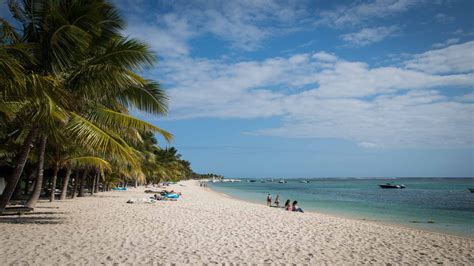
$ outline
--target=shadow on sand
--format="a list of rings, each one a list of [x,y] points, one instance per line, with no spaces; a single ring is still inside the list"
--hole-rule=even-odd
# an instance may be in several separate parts
[[[65,219],[62,217],[56,217],[59,215],[65,214],[68,212],[46,211],[39,211],[35,212],[27,212],[19,214],[14,212],[8,213],[4,213],[0,215],[0,223],[11,224],[58,224],[63,223]]]
[[[45,216],[35,217],[30,215],[24,216],[26,215],[9,215],[7,216],[0,216],[0,223],[9,224],[59,224],[63,223],[64,219],[63,218],[53,217],[43,217]]]

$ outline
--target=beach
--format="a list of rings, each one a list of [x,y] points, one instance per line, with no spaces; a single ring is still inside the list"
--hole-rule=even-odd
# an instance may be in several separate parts
[[[94,196],[55,202],[40,201],[32,215],[0,216],[0,232],[2,239],[0,250],[0,261],[4,264],[111,264],[115,263],[134,264],[167,263],[189,264],[200,263],[249,263],[346,264],[350,263],[395,264],[474,264],[474,239],[383,224],[316,213],[303,213],[289,212],[259,204],[241,201],[199,186],[198,181],[185,181],[168,187],[184,194],[178,201],[161,201],[150,204],[142,203],[126,204],[127,199],[140,199],[153,195],[144,193],[145,187],[132,188],[127,191],[102,192]]]

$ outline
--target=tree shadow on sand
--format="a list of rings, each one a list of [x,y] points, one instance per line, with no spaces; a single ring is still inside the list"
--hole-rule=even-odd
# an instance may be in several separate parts
[[[122,196],[107,195],[95,195],[91,197],[100,198],[119,198]]]
[[[42,212],[36,212],[17,214],[19,213],[5,213],[0,216],[0,224],[55,224],[59,224],[64,223],[65,219],[61,217],[54,217],[54,215],[60,214],[64,214],[67,212],[53,212],[46,211]]]

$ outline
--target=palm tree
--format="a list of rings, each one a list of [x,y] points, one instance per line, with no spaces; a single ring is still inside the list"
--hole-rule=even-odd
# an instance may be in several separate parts
[[[19,153],[16,167],[0,200],[0,212],[5,208],[20,177],[29,152],[37,134],[40,142],[38,166],[36,187],[33,196],[28,205],[33,207],[41,190],[45,149],[48,138],[55,140],[62,131],[75,138],[80,146],[104,154],[112,154],[127,162],[135,168],[139,167],[137,152],[124,140],[133,132],[141,132],[151,130],[159,133],[168,140],[172,138],[171,134],[150,124],[135,118],[127,114],[127,108],[133,107],[139,110],[161,115],[166,114],[166,96],[157,84],[139,77],[135,72],[152,65],[156,59],[147,46],[139,42],[121,37],[118,33],[123,24],[114,8],[105,1],[37,1],[9,2],[13,15],[23,26],[22,37],[17,39],[13,31],[4,43],[34,48],[24,57],[33,59],[8,66],[0,65],[0,72],[9,77],[2,82],[0,110],[6,106],[9,101],[15,100],[23,104],[16,114],[23,121],[27,122],[23,135],[27,136]],[[2,44],[3,54],[15,63],[17,57],[8,52],[7,46]],[[19,91],[12,90],[14,82],[22,85]]]

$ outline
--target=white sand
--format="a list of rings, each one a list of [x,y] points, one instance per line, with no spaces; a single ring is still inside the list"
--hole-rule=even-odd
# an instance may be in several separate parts
[[[435,264],[441,262],[449,264],[474,264],[473,240],[436,233],[427,232],[313,213],[294,213],[236,200],[198,186],[195,181],[187,181],[184,188],[178,185],[171,187],[184,193],[184,197],[176,202],[158,202],[154,204],[125,204],[128,198],[145,198],[144,188],[126,191],[101,193],[97,196],[52,203],[41,201],[34,214],[22,216],[20,224],[17,216],[0,216],[0,264],[78,264],[123,263],[127,264],[172,263],[283,263],[316,264],[381,263]]]

